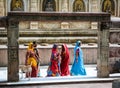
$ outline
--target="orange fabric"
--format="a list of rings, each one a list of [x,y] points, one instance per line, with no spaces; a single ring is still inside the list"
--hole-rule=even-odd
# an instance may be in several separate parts
[[[37,67],[37,60],[36,62],[35,58],[31,57],[29,59],[28,57],[27,64],[30,65],[30,64],[32,65],[30,66]]]
[[[37,63],[35,55],[34,48],[32,43],[29,43],[29,44],[26,55],[26,64],[29,65],[31,64],[32,68],[31,78],[32,77],[37,77],[38,70],[37,67]],[[27,77],[27,74],[26,75]]]

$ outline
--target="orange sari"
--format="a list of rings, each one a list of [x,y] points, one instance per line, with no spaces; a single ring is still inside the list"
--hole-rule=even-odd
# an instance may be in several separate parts
[[[30,43],[27,50],[26,59],[26,65],[30,65],[31,63],[32,70],[31,77],[37,77],[38,70],[37,67],[37,63],[34,51],[33,49],[34,49],[32,45],[32,43]],[[27,75],[26,74],[26,76],[27,76]]]

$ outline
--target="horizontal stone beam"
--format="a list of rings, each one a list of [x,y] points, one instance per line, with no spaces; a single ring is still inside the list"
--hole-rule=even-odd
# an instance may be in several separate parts
[[[60,12],[41,12],[39,13],[35,12],[37,13],[27,12],[8,12],[8,17],[13,20],[16,19],[14,20],[23,21],[46,21],[44,20],[50,21],[54,20],[65,21],[74,21],[72,20],[79,21],[94,21],[101,22],[99,21],[104,22],[110,22],[110,14],[108,13],[90,13],[76,12],[77,13],[73,12],[64,13]]]

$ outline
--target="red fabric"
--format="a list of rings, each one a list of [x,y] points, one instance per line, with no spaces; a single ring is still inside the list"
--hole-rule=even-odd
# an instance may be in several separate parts
[[[37,68],[32,66],[31,78],[32,77],[37,77],[38,70],[37,69]]]
[[[69,51],[66,44],[63,44],[64,49],[65,50],[61,52],[61,58],[62,56],[61,60],[62,58],[61,62],[61,66],[60,64],[61,70],[61,76],[65,76],[70,75],[69,66],[70,60]]]
[[[54,74],[59,73],[58,62],[57,61],[52,59],[51,64],[52,62],[51,67],[51,69]]]
[[[60,68],[58,64],[59,64],[60,59],[60,55],[57,50],[58,49],[54,48],[52,49],[51,62],[50,69],[54,74],[59,73],[60,75],[60,69],[58,68]]]

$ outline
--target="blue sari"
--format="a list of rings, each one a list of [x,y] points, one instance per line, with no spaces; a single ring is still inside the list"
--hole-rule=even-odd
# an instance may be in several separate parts
[[[74,49],[74,61],[72,65],[71,71],[71,75],[86,75],[86,71],[84,66],[83,55],[82,48],[81,50],[79,43],[80,45],[80,41],[77,41],[76,45]],[[76,62],[76,52],[80,53],[79,54]]]

